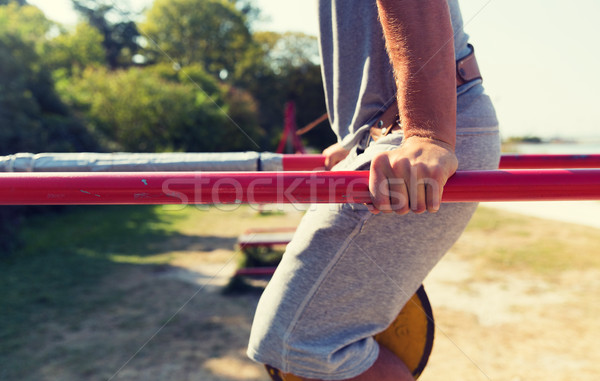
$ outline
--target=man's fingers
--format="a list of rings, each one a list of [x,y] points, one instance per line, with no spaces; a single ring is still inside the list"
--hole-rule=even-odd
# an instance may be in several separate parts
[[[413,212],[417,214],[420,214],[427,210],[426,197],[426,191],[425,184],[422,179],[417,179],[416,183],[412,183],[411,203],[410,207]]]
[[[348,150],[343,147],[337,142],[324,150],[323,153],[325,157],[325,162],[324,162],[326,169],[330,170],[337,164],[345,158],[349,154],[349,150]]]
[[[410,174],[409,179],[408,189],[409,193],[410,209],[414,212],[418,214],[423,213],[426,209],[426,203],[425,188],[424,183],[421,178],[423,170],[417,166],[411,166],[409,170]]]
[[[325,167],[327,170],[331,170],[337,163],[333,160],[332,156],[326,156],[325,159]]]
[[[390,200],[390,192],[388,180],[387,176],[377,176],[373,184],[373,189],[371,192],[372,202],[375,208],[379,211],[384,213],[388,213],[392,212]]]
[[[385,213],[389,213],[392,211],[390,203],[390,192],[388,180],[391,176],[391,168],[389,164],[389,160],[385,154],[382,154],[375,157],[372,162],[369,180],[369,188],[373,205],[377,210]]]
[[[401,178],[388,178],[389,190],[390,196],[389,196],[391,208],[395,213],[402,215],[406,214],[410,211],[408,194],[407,185],[405,180]]]
[[[425,178],[424,181],[426,188],[427,204],[427,208],[428,212],[433,213],[437,212],[440,208],[441,204],[441,198],[442,194],[443,186],[440,182],[432,178]]]
[[[330,170],[338,163],[342,160],[340,157],[340,155],[336,153],[332,153],[334,154],[326,155],[325,158],[325,165],[326,169]]]
[[[432,163],[418,156],[412,159],[405,157],[399,156],[397,151],[388,151],[375,156],[372,162],[369,185],[374,211],[377,212],[405,214],[409,211],[420,214],[426,211],[433,213],[439,211],[441,203],[442,191],[448,176],[456,170],[456,161],[454,156],[446,160]]]

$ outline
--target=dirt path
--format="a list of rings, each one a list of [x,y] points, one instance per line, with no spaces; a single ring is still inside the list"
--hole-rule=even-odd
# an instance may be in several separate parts
[[[597,317],[600,312],[600,274],[597,270],[563,273],[555,284],[533,276],[526,278],[495,272],[484,281],[474,280],[473,268],[468,263],[456,259],[450,253],[430,275],[425,283],[433,307],[436,320],[436,340],[429,364],[421,379],[425,381],[450,379],[465,380],[504,380],[508,381],[541,380],[565,381],[570,380],[598,380],[600,376],[600,350],[597,345],[600,334],[600,323]]]

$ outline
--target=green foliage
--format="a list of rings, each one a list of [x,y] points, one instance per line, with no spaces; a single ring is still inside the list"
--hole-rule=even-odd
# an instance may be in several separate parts
[[[233,2],[225,0],[156,0],[146,16],[146,20],[140,27],[144,35],[148,36],[154,42],[149,44],[147,54],[152,61],[169,61],[173,60],[183,67],[196,63],[201,64],[207,72],[215,76],[225,73],[233,73],[238,62],[242,60],[251,42],[251,37],[244,14],[236,8]]]
[[[138,40],[139,34],[136,23],[129,19],[129,13],[116,6],[114,2],[101,0],[72,0],[74,8],[88,21],[89,25],[97,29],[103,38],[102,43],[105,53],[106,61],[111,69],[127,67],[131,66],[132,58],[139,49]],[[119,21],[111,21],[116,18]]]
[[[10,2],[5,6],[0,6],[0,29],[5,30],[11,30],[17,34],[22,38],[26,40],[33,41],[44,40],[46,31],[47,33],[53,23],[46,18],[42,11],[33,6],[20,6],[15,2]]]
[[[74,30],[70,32],[65,32],[52,39],[47,45],[45,55],[45,62],[49,69],[54,71],[58,70],[64,75],[72,76],[74,72],[79,72],[89,66],[102,66],[106,65],[106,59],[104,51],[102,47],[103,37],[98,30],[87,23],[79,23]]]
[[[208,74],[200,64],[194,64],[187,66],[183,69],[174,64],[166,63],[160,63],[145,67],[145,71],[154,73],[163,79],[173,82],[192,84],[200,90],[210,96],[216,102],[220,104],[222,103],[222,90],[223,86],[212,75]]]
[[[236,150],[260,150],[264,148],[259,145],[260,138],[265,135],[264,130],[259,127],[258,116],[258,108],[252,96],[247,92],[241,89],[231,87],[225,94],[225,99],[226,105],[223,109],[228,115],[226,126],[226,134],[224,138],[225,142]]]
[[[300,33],[258,32],[250,35],[247,19],[252,12],[243,13],[244,5],[240,1],[226,0],[157,0],[148,13],[146,20],[139,28],[150,38],[145,54],[150,62],[165,62],[156,69],[162,71],[163,78],[173,79],[173,71],[164,69],[174,65],[182,68],[178,79],[182,80],[183,73],[193,73],[200,68],[213,77],[227,73],[222,78],[251,94],[256,102],[259,118],[258,122],[266,132],[258,143],[262,150],[274,150],[283,130],[284,105],[289,100],[295,100],[297,105],[297,124],[302,127],[326,112],[320,70],[318,63],[318,47],[316,38]],[[315,129],[304,137],[308,144],[319,149],[325,148],[335,141],[335,137],[327,127]],[[201,78],[193,80],[206,89]],[[237,115],[231,118],[237,121]]]
[[[92,149],[97,148],[94,141],[81,124],[71,116],[69,111],[55,92],[51,75],[37,51],[43,47],[43,39],[38,34],[44,35],[50,24],[37,8],[28,6],[20,7],[12,4],[0,8],[0,127],[0,155],[8,154],[16,152],[67,151]]]
[[[245,98],[240,99],[223,90],[219,89],[222,94],[210,94],[193,82],[182,83],[166,79],[167,71],[164,67],[159,70],[138,69],[110,72],[104,69],[86,69],[80,77],[62,81],[59,85],[60,90],[71,106],[85,115],[92,128],[104,136],[106,142],[112,149],[136,152],[185,151],[230,151],[251,149],[254,140],[241,134],[236,123],[246,133],[253,137],[261,133],[253,117],[253,108],[251,99]],[[206,76],[201,82],[208,88],[216,91],[218,88],[215,82],[211,83]],[[234,124],[227,115],[240,115],[240,120]],[[221,99],[225,99],[225,104],[216,103]]]

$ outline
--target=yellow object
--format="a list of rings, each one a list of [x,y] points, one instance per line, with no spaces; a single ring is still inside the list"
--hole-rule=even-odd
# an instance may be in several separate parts
[[[398,316],[392,324],[384,331],[375,336],[375,340],[381,345],[386,347],[398,356],[407,366],[411,371],[414,377],[418,378],[426,366],[432,348],[434,337],[434,323],[432,311],[428,298],[423,286],[421,286],[400,312]],[[283,374],[278,370],[266,365],[267,370],[273,381],[303,381],[299,377],[289,374]]]
[[[375,336],[376,341],[390,350],[403,360],[412,373],[415,378],[419,377],[426,365],[431,352],[434,338],[434,322],[431,307],[426,293],[422,285],[403,308],[394,322],[383,332]]]

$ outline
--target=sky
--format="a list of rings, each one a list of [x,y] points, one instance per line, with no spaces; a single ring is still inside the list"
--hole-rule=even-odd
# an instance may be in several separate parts
[[[484,88],[495,104],[503,137],[533,135],[548,139],[558,137],[565,139],[594,140],[600,142],[600,53],[598,41],[600,37],[600,24],[596,21],[600,13],[600,0],[459,0],[465,23],[465,31],[470,35],[484,79]],[[264,20],[257,25],[255,29],[280,31],[298,31],[317,36],[316,0],[256,0],[255,4],[261,9]],[[28,0],[41,8],[49,18],[65,24],[75,25],[77,18],[71,8],[71,0]],[[140,9],[151,5],[152,0],[128,0],[133,9]]]

